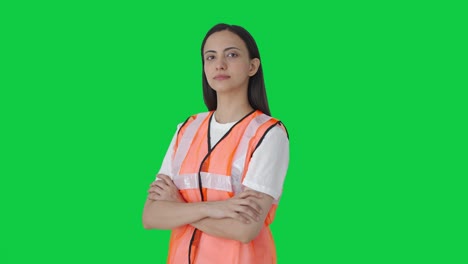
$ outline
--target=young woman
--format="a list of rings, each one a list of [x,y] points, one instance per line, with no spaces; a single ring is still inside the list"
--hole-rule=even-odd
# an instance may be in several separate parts
[[[259,51],[253,38],[243,27],[233,25],[219,24],[209,30],[202,43],[201,51],[203,68],[203,90],[204,100],[209,112],[194,115],[178,126],[157,177],[150,187],[143,214],[143,226],[148,229],[172,229],[167,263],[182,264],[238,263],[247,264],[276,263],[276,253],[273,239],[269,227],[273,220],[289,163],[289,143],[287,131],[280,121],[271,117],[266,95]]]

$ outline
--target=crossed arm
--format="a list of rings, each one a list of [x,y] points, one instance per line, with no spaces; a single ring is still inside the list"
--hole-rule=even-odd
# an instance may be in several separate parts
[[[271,196],[249,189],[229,199],[222,201],[209,202],[187,203],[181,196],[177,188],[168,176],[160,174],[157,181],[153,182],[150,187],[148,196],[144,207],[143,216],[143,224],[146,229],[172,229],[180,226],[189,224],[205,233],[210,235],[239,241],[246,244],[257,236],[264,224],[265,219],[272,204],[273,200]]]

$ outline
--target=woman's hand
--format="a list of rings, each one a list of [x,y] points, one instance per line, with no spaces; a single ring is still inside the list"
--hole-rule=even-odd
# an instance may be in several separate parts
[[[254,221],[260,221],[259,215],[263,212],[257,200],[255,199],[261,198],[262,194],[258,192],[251,190],[246,190],[231,198],[223,201],[207,202],[207,210],[209,217],[218,219],[225,218],[232,218],[240,221],[245,223],[249,223],[253,220]]]
[[[169,176],[162,174],[158,174],[157,180],[151,183],[150,188],[148,192],[148,199],[157,201],[158,200],[177,202],[185,203],[186,202],[181,195],[178,189],[170,178]]]

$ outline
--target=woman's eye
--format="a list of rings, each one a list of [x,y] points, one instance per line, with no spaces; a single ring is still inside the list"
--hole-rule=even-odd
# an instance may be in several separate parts
[[[230,53],[229,52],[228,57],[236,57],[239,56],[235,53]]]
[[[207,61],[215,59],[214,58],[214,56],[212,55],[208,56],[206,58]]]

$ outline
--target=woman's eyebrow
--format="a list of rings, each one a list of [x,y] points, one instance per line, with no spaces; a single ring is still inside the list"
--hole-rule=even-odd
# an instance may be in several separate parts
[[[225,48],[224,51],[224,52],[231,49],[241,50],[239,48],[235,47],[227,47],[229,48]],[[206,50],[204,54],[211,52],[214,53],[218,53],[214,50]]]

